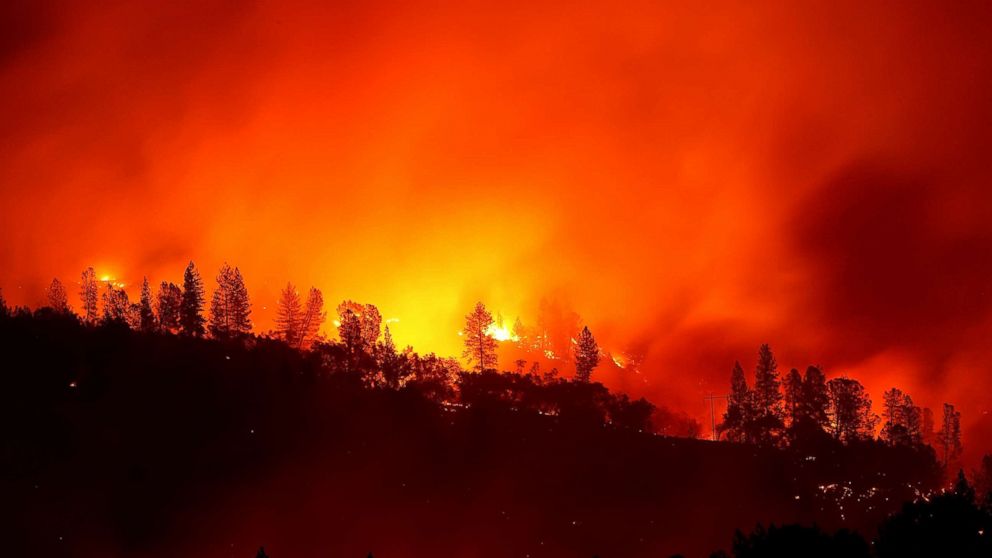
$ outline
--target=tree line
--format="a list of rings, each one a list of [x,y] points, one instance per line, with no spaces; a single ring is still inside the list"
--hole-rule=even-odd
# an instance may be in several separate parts
[[[638,431],[650,431],[656,407],[645,399],[631,400],[628,396],[612,394],[601,384],[590,381],[601,359],[601,351],[588,327],[584,327],[573,344],[574,380],[559,379],[557,368],[541,374],[537,365],[526,375],[518,361],[519,374],[498,372],[497,354],[499,342],[490,331],[496,320],[480,301],[466,317],[462,334],[464,345],[463,357],[470,366],[467,374],[457,360],[432,354],[420,355],[410,346],[398,348],[376,305],[345,300],[336,307],[337,342],[326,338],[320,331],[327,318],[322,292],[312,286],[304,299],[291,282],[279,293],[274,330],[263,337],[273,337],[298,350],[305,350],[317,356],[327,369],[351,373],[367,388],[415,389],[438,403],[485,406],[502,405],[519,410],[607,424]],[[82,272],[79,285],[80,319],[84,325],[122,325],[139,332],[175,334],[186,337],[248,342],[253,338],[250,297],[240,270],[225,263],[219,271],[208,307],[205,284],[192,260],[184,270],[182,285],[163,280],[154,296],[148,279],[143,277],[137,302],[132,302],[122,285],[110,280],[99,280],[92,266]],[[47,288],[47,307],[59,314],[76,316],[63,283],[56,277]],[[669,423],[681,417],[664,415]]]
[[[879,439],[891,445],[904,446],[930,445],[938,449],[944,466],[958,459],[962,450],[959,413],[952,404],[945,403],[938,431],[932,410],[915,405],[910,395],[895,387],[883,393],[883,413],[881,417],[873,412],[871,398],[862,384],[856,379],[841,377],[828,380],[819,366],[809,366],[803,374],[793,367],[782,380],[770,346],[764,343],[759,349],[753,384],[749,386],[742,366],[737,361],[732,369],[727,408],[716,434],[730,441],[767,445],[782,445],[826,434],[844,443],[875,438],[877,426],[882,422]]]

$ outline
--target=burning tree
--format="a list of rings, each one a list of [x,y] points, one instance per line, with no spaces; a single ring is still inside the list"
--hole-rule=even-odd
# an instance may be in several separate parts
[[[191,260],[184,273],[183,289],[180,307],[179,320],[182,333],[188,336],[202,337],[205,332],[205,320],[202,315],[205,299],[205,292],[200,274]]]
[[[70,314],[71,309],[64,286],[58,278],[54,278],[48,288],[46,293],[49,307],[59,314]]]
[[[86,323],[91,324],[95,323],[97,319],[98,291],[97,281],[95,272],[92,267],[89,267],[82,272],[80,286],[80,296],[82,304],[83,319]]]
[[[463,332],[465,348],[463,355],[477,372],[482,372],[495,368],[497,364],[496,350],[498,346],[498,341],[488,334],[488,329],[494,322],[492,315],[485,307],[482,302],[477,302],[472,312],[466,316],[466,324]]]
[[[599,348],[595,340],[588,327],[584,327],[579,335],[575,348],[576,380],[583,382],[589,382],[592,372],[598,364],[600,359]]]

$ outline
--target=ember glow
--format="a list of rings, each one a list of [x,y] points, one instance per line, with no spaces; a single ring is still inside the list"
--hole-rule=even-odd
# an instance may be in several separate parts
[[[616,364],[600,376],[609,384],[704,416],[703,394],[724,392],[734,359],[751,366],[757,345],[771,342],[783,368],[822,364],[829,375],[856,375],[876,397],[896,383],[928,407],[953,400],[961,410],[970,453],[992,450],[992,398],[986,388],[992,356],[992,190],[988,189],[992,74],[989,5],[823,3],[767,5],[624,2],[620,5],[559,3],[436,4],[215,3],[165,1],[132,3],[11,3],[0,9],[0,138],[0,285],[11,304],[38,305],[53,275],[63,279],[76,306],[74,283],[85,266],[134,297],[142,279],[179,281],[186,262],[195,259],[210,290],[223,261],[240,267],[252,297],[256,330],[271,329],[279,291],[287,281],[320,287],[330,304],[348,298],[377,304],[399,344],[458,356],[462,318],[477,299],[532,326],[547,300],[579,315]],[[516,340],[509,322],[489,332],[507,344]],[[628,374],[628,355],[637,355],[639,375]]]

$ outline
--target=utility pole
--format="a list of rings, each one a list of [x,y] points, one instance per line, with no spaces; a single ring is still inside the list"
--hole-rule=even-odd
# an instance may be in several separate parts
[[[710,407],[711,421],[711,438],[714,442],[718,440],[718,436],[715,423],[715,400],[728,400],[730,395],[708,395],[704,397],[704,401],[708,401]]]

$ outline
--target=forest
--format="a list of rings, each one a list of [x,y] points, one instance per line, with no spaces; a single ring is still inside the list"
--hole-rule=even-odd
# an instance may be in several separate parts
[[[739,362],[732,367],[727,406],[712,440],[700,439],[699,426],[662,405],[616,393],[594,379],[603,354],[588,326],[573,333],[569,376],[518,360],[514,371],[499,371],[494,318],[480,302],[465,316],[463,360],[397,347],[375,305],[344,301],[336,309],[336,340],[320,333],[327,319],[321,292],[313,287],[302,297],[290,283],[281,294],[275,331],[253,333],[250,297],[239,269],[223,266],[208,304],[204,282],[191,261],[180,285],[163,282],[154,294],[146,279],[133,303],[122,285],[98,279],[91,267],[80,276],[77,314],[63,283],[53,279],[45,306],[9,308],[0,295],[2,487],[16,511],[10,544],[25,555],[82,556],[113,554],[216,556],[599,556],[989,556],[992,547],[992,456],[973,472],[960,469],[960,415],[947,403],[937,417],[895,386],[883,394],[880,417],[860,382],[843,376],[828,379],[817,365],[780,375],[770,346],[761,345],[751,384]],[[515,335],[515,342],[544,352],[541,336]]]

